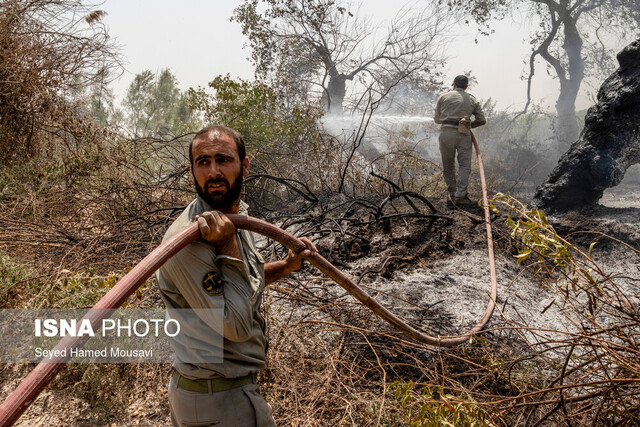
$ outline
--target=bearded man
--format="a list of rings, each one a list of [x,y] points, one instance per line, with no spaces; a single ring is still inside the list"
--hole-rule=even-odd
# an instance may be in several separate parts
[[[301,267],[303,259],[316,252],[315,246],[305,237],[306,249],[298,253],[290,251],[284,259],[267,264],[257,250],[252,233],[237,229],[225,214],[247,213],[247,205],[240,200],[243,178],[248,175],[250,162],[241,135],[231,128],[211,125],[197,133],[189,147],[191,170],[197,196],[166,231],[165,241],[197,220],[202,237],[180,251],[157,271],[158,286],[169,317],[180,319],[181,331],[171,342],[175,352],[175,360],[168,393],[173,426],[213,425],[220,426],[275,426],[269,404],[259,394],[256,376],[266,365],[266,350],[265,321],[260,311],[264,287]]]

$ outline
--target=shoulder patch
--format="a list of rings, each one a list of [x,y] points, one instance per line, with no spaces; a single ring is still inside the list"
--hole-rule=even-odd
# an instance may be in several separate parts
[[[202,285],[203,289],[208,295],[213,296],[220,296],[224,293],[222,276],[216,271],[210,271],[205,273],[202,279]]]

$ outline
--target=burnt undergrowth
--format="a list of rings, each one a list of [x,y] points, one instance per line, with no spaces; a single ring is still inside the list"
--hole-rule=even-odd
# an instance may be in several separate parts
[[[593,233],[607,231],[596,218],[580,224],[569,217],[548,220],[505,198],[494,200],[493,226],[501,276],[498,305],[487,331],[456,348],[442,349],[421,345],[396,332],[341,289],[309,266],[267,289],[264,305],[270,344],[268,369],[261,375],[261,387],[280,425],[428,425],[447,422],[459,425],[632,424],[638,421],[638,301],[633,286],[638,272],[609,271],[596,265],[594,258],[637,256],[637,243],[622,231],[613,240],[600,236],[591,248]],[[456,209],[446,204],[437,179],[419,191],[374,176],[369,178],[369,192],[337,193],[263,175],[247,181],[245,197],[252,207],[250,213],[315,242],[321,253],[373,296],[414,326],[436,335],[455,335],[467,329],[482,312],[490,283],[478,271],[487,271],[484,226],[481,208]],[[193,197],[188,172],[182,165],[184,145],[152,140],[103,148],[100,169],[82,181],[34,188],[21,181],[26,190],[2,193],[0,244],[2,248],[0,295],[3,308],[90,307],[160,241],[167,226]],[[24,415],[21,423],[67,424],[73,418],[77,423],[168,424],[165,390],[169,365],[70,365]],[[126,302],[131,307],[162,306],[152,279]],[[30,370],[30,365],[1,365],[4,398]],[[282,258],[285,249],[263,238],[258,242],[268,259]],[[537,292],[541,301],[517,303],[518,294],[528,289]],[[558,322],[551,325],[536,323],[536,318],[555,311]],[[478,302],[479,308],[458,308],[462,299]],[[162,161],[148,162],[150,152],[162,153]],[[562,237],[566,234],[578,238],[575,246]],[[467,285],[473,293],[457,293]]]

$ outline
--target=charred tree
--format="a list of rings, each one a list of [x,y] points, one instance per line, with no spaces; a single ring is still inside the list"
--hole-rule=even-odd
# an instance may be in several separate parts
[[[534,205],[553,210],[570,210],[596,204],[602,196],[605,189],[619,184],[630,166],[640,162],[640,38],[622,50],[617,56],[620,67],[601,85],[598,94],[598,102],[588,110],[585,120],[585,126],[579,138],[561,158],[557,166],[543,184],[537,189],[534,199]]]

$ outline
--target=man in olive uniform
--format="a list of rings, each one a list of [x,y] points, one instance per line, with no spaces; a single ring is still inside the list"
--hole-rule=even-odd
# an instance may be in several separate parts
[[[434,117],[434,122],[441,125],[441,132],[439,138],[439,145],[442,158],[444,179],[448,189],[450,199],[455,205],[470,206],[476,203],[468,198],[467,191],[468,181],[471,167],[472,145],[469,126],[465,126],[464,122],[470,123],[470,129],[486,124],[486,120],[480,104],[473,95],[466,93],[468,85],[468,77],[459,74],[454,80],[452,90],[441,95],[437,100]],[[459,169],[458,175],[456,180],[455,165],[456,152]],[[470,121],[472,115],[474,120]]]
[[[242,426],[275,426],[269,404],[260,396],[255,376],[266,365],[265,321],[260,312],[262,296],[265,286],[300,268],[303,258],[316,252],[314,245],[303,237],[307,249],[299,253],[289,252],[285,259],[266,264],[256,248],[252,233],[236,229],[225,214],[246,213],[247,207],[240,199],[242,182],[249,172],[249,163],[242,138],[235,130],[221,126],[209,126],[196,135],[189,148],[191,170],[197,195],[170,227],[164,237],[165,241],[197,220],[202,237],[176,254],[157,271],[158,286],[169,317],[180,318],[180,332],[171,342],[175,352],[174,368],[169,387],[169,399],[172,421],[175,426],[197,425]]]

